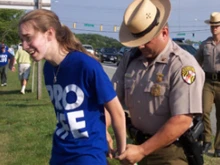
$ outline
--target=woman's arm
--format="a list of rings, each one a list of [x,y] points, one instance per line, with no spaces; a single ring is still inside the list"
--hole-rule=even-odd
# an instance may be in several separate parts
[[[112,122],[112,125],[114,132],[115,135],[117,148],[118,154],[120,154],[123,152],[124,152],[126,145],[126,131],[125,118],[124,111],[118,99],[118,97],[116,97],[110,101],[106,103],[105,102],[105,107],[107,111],[105,114],[106,114],[106,124],[107,128]],[[110,114],[110,118],[109,116]]]

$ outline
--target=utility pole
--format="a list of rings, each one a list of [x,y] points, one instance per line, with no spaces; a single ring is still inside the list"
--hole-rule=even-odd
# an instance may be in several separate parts
[[[41,77],[42,73],[41,75],[42,69],[42,61],[40,61],[42,60],[38,61],[38,68],[37,73],[38,71],[37,76],[37,88],[38,86],[37,91],[37,98],[38,100],[41,99],[42,95],[42,75]],[[41,9],[42,7],[42,0],[37,0],[37,4],[36,2],[37,6],[37,9]]]
[[[37,9],[41,9],[42,7],[42,0],[37,0]]]

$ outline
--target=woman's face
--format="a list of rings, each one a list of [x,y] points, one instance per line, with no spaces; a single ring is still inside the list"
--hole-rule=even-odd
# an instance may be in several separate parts
[[[22,42],[23,48],[26,51],[30,54],[34,61],[39,61],[43,59],[47,59],[47,56],[46,58],[48,51],[47,53],[48,43],[47,36],[47,32],[43,33],[34,29],[32,24],[27,22],[22,24],[21,24],[19,28],[19,34]]]

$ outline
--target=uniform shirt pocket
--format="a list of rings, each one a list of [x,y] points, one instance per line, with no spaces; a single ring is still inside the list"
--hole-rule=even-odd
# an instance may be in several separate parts
[[[212,53],[212,48],[208,46],[204,46],[204,56],[208,56],[212,55],[213,51]]]
[[[125,85],[124,83],[125,91],[125,105],[129,106],[129,100],[131,100],[131,96],[133,92],[135,83],[135,80],[133,78],[134,74],[133,71],[130,75],[130,73],[126,73],[125,76]]]
[[[148,96],[147,100],[148,99],[150,99],[149,102],[149,112],[154,115],[163,116],[168,115],[170,114],[168,98],[168,85],[165,83],[159,83],[149,82],[147,86],[145,87],[144,92],[146,92]]]
[[[205,67],[209,67],[211,63],[212,65],[213,62],[212,58],[213,56],[213,52],[212,48],[210,48],[207,46],[205,46],[204,49],[204,65]]]

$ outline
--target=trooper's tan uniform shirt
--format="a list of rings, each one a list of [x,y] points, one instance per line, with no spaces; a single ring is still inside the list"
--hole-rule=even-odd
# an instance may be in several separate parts
[[[203,65],[202,66],[205,72],[214,73],[216,73],[220,71],[220,57],[218,53],[220,52],[220,44],[215,44],[212,37],[210,37],[207,39],[201,44],[199,49],[196,55],[196,58],[199,63]]]
[[[148,62],[144,56],[140,56],[132,61],[127,68],[127,64],[129,55],[125,55],[114,75],[112,81],[120,101],[125,104],[130,113],[133,125],[144,133],[153,135],[162,127],[171,116],[182,114],[202,114],[202,90],[205,78],[203,70],[193,56],[187,52],[183,50],[171,40],[170,40],[166,47],[156,58],[152,63],[148,65]]]

